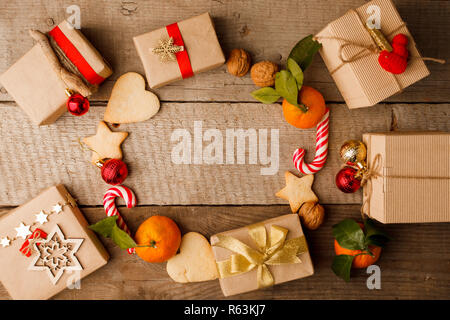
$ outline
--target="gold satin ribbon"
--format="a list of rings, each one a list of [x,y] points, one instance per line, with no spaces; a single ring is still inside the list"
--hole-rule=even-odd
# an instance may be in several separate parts
[[[217,235],[218,241],[213,245],[227,249],[233,252],[228,260],[217,262],[220,279],[245,273],[257,268],[257,280],[258,288],[268,287],[274,285],[274,280],[272,275],[267,266],[270,265],[276,265],[298,263],[303,262],[296,256],[309,250],[304,236],[287,240],[286,237],[289,230],[272,224],[269,235],[267,235],[264,224],[256,224],[248,227],[249,236],[254,242],[258,250],[254,249],[233,237],[225,235]]]

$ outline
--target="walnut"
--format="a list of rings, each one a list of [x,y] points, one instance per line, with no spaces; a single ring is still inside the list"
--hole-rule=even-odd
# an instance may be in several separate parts
[[[302,205],[299,211],[299,215],[302,221],[302,223],[307,229],[314,230],[318,228],[323,222],[324,218],[324,209],[319,203],[315,202],[307,202]]]
[[[226,64],[227,64],[227,68],[229,73],[233,75],[238,77],[242,77],[247,74],[250,68],[251,62],[251,58],[250,56],[245,50],[241,49],[233,49],[231,52]]]
[[[270,61],[263,61],[257,63],[252,66],[251,71],[251,77],[255,85],[262,87],[269,86],[273,86],[275,82],[275,75],[279,70],[278,65]]]

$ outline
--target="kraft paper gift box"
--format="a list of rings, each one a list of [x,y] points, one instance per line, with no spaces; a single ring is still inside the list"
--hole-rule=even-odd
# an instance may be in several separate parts
[[[94,233],[88,227],[88,223],[68,192],[62,184],[45,190],[35,198],[10,212],[0,218],[0,241],[7,237],[12,242],[6,246],[0,242],[0,279],[3,285],[13,299],[48,299],[63,290],[69,285],[75,285],[76,281],[88,275],[106,264],[110,257]],[[21,225],[30,226],[30,231],[41,230],[47,234],[46,240],[59,228],[61,232],[54,235],[61,240],[44,244],[42,239],[36,241],[36,246],[25,247],[31,239],[25,240],[18,236],[15,229]],[[35,216],[42,211],[46,214],[52,213],[47,218],[48,222],[40,224]],[[64,249],[64,245],[68,246],[68,251],[59,251]],[[62,270],[59,276],[55,266]],[[55,206],[62,205],[61,212]],[[68,263],[63,262],[64,258],[68,258]],[[50,276],[50,272],[57,277]],[[61,241],[63,237],[67,241]],[[29,256],[25,255],[29,251]]]
[[[367,147],[367,155],[368,167],[375,170],[379,174],[378,178],[373,178],[364,186],[363,199],[367,213],[371,217],[383,223],[415,223],[438,222],[450,222],[450,133],[440,132],[407,133],[395,132],[388,133],[368,133],[363,135],[363,140]]]
[[[267,270],[273,278],[273,284],[279,284],[285,282],[310,276],[314,274],[314,269],[299,219],[298,214],[289,214],[266,220],[258,224],[232,230],[211,236],[211,243],[218,267],[220,277],[219,282],[224,295],[229,296],[260,289],[263,286],[258,285],[260,269],[258,265],[249,271],[235,274],[223,277],[225,271],[220,267],[221,263],[227,270],[227,264],[239,260],[243,257],[222,246],[218,246],[221,242],[225,244],[224,237],[228,238],[231,237],[237,240],[253,249],[257,250],[261,253],[270,251],[266,251],[258,246],[254,239],[261,238],[256,230],[261,227],[265,229],[267,247],[271,247],[271,242],[276,242],[283,237],[278,233],[279,227],[284,228],[287,233],[286,239],[281,248],[289,247],[292,241],[300,240],[299,250],[292,254],[299,259],[294,263],[287,263],[277,264],[263,263],[261,270],[267,268]],[[273,256],[269,255],[269,259],[276,258],[277,252]],[[244,267],[249,264],[243,261],[242,265]],[[263,273],[262,279],[268,275]]]
[[[66,105],[68,97],[65,92],[67,86],[54,70],[44,53],[40,45],[37,44],[0,76],[0,81],[4,87],[36,125],[47,125],[56,121],[67,109]],[[108,64],[80,31],[72,27],[67,21],[64,21],[50,31],[48,37],[52,44],[53,49],[60,59],[68,60],[75,73],[82,78],[87,85],[97,86],[113,73]]]
[[[373,0],[354,10],[350,10],[346,14],[329,24],[315,36],[322,46],[319,51],[324,62],[349,108],[358,108],[372,106],[431,74],[423,61],[412,37],[409,31],[391,0]],[[395,75],[384,70],[378,63],[378,54],[368,52],[360,47],[348,44],[352,42],[365,46],[373,46],[377,45],[364,25],[372,14],[369,6],[378,6],[380,10],[380,23],[381,31],[390,43],[394,36],[400,33],[407,35],[409,42],[408,46],[409,54],[408,65],[405,72]],[[352,61],[346,63],[342,59]]]
[[[134,37],[134,42],[138,53],[142,61],[145,71],[148,84],[152,88],[157,88],[193,75],[202,72],[216,68],[224,64],[225,58],[220,45],[209,12],[204,14],[184,20],[180,22]],[[158,54],[153,53],[153,49],[159,46],[159,40],[168,40],[171,36],[174,40],[174,44],[183,46],[184,50],[176,54],[177,60],[162,62]]]

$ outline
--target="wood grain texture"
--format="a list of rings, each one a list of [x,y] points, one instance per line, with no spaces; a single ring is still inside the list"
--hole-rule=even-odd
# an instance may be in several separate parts
[[[120,126],[120,130],[131,132],[123,145],[125,159],[130,169],[130,175],[126,182],[136,193],[140,205],[155,204],[282,204],[287,203],[273,195],[284,186],[284,170],[296,171],[292,162],[292,154],[295,149],[302,146],[306,148],[308,162],[314,157],[315,130],[298,130],[285,122],[280,105],[266,105],[255,103],[165,103],[158,114],[147,122]],[[100,178],[100,170],[89,162],[90,152],[81,150],[78,139],[95,134],[98,121],[103,117],[104,107],[94,108],[84,117],[74,117],[67,114],[50,126],[40,128],[30,123],[20,109],[0,105],[0,134],[2,138],[0,142],[0,177],[5,183],[0,183],[0,205],[17,205],[37,195],[38,191],[56,183],[64,183],[72,189],[82,205],[98,205],[107,186]],[[250,164],[247,154],[245,164],[194,164],[194,121],[202,121],[203,129],[217,128],[223,136],[223,163],[231,152],[226,146],[226,129],[268,129],[267,138],[271,140],[271,129],[279,130],[279,169],[274,175],[261,175],[261,169],[271,165],[262,165],[259,158],[256,164]],[[338,149],[345,139],[361,137],[363,131],[388,131],[390,123],[391,107],[385,105],[365,110],[349,110],[343,105],[330,105],[331,111],[330,156],[326,166],[316,178],[314,188],[323,203],[359,203],[361,198],[360,193],[350,195],[341,193],[334,185],[334,177],[341,164],[338,158]],[[172,133],[178,128],[188,129],[192,137],[191,164],[175,164],[172,160],[171,153],[178,140],[171,142]],[[257,147],[271,153],[272,140],[264,149],[259,142]],[[238,147],[237,140],[233,149],[236,157]],[[250,142],[244,147],[248,154]],[[204,149],[210,142],[203,142]]]
[[[283,64],[293,45],[304,36],[318,32],[328,23],[342,15],[349,9],[363,4],[362,0],[280,1],[255,1],[235,0],[213,1],[209,0],[193,1],[85,1],[75,1],[80,6],[82,31],[112,65],[114,73],[91,99],[104,101],[108,100],[112,84],[123,72],[132,71],[143,73],[143,68],[133,44],[132,37],[207,11],[213,16],[220,42],[226,55],[234,48],[241,47],[249,51],[254,61],[269,60]],[[0,10],[0,74],[32,47],[32,41],[26,30],[33,28],[47,31],[69,15],[64,10],[75,2],[70,0],[25,0],[15,0],[3,3]],[[450,56],[450,35],[447,31],[450,25],[450,1],[396,0],[396,4],[400,14],[406,22],[422,54],[426,56],[446,59]],[[163,101],[254,101],[249,93],[255,89],[250,77],[237,78],[227,74],[225,66],[167,86],[155,91]],[[450,72],[450,65],[429,64],[431,74],[428,78],[417,83],[387,100],[391,102],[450,102],[450,81],[447,76]],[[305,76],[306,83],[320,90],[328,101],[344,101],[321,59],[318,55]],[[4,89],[0,93],[0,101],[12,101]],[[433,19],[424,18],[424,13]]]
[[[378,264],[381,269],[381,290],[369,290],[366,286],[367,275],[365,270],[354,271],[350,282],[346,283],[334,275],[330,267],[334,253],[331,226],[346,217],[359,218],[359,206],[354,205],[325,206],[326,219],[323,225],[316,231],[305,231],[316,273],[308,278],[297,280],[266,289],[231,297],[241,299],[446,299],[450,294],[450,276],[448,272],[450,251],[449,246],[450,224],[387,225],[382,228],[394,238],[384,250]],[[66,290],[56,296],[55,299],[223,299],[218,280],[200,283],[180,284],[173,282],[166,273],[164,264],[150,264],[119,249],[108,240],[102,239],[111,256],[110,262],[104,267],[81,281],[81,290]],[[208,237],[216,233],[254,223],[290,212],[288,206],[246,206],[242,207],[204,206],[197,207],[171,206],[161,207],[153,206],[130,209],[119,208],[131,230],[136,230],[139,224],[152,215],[163,215],[173,218],[181,228],[182,232],[197,231]],[[103,208],[81,208],[89,222],[93,223],[105,217]],[[4,288],[0,286],[0,299],[7,299],[8,296]]]
[[[284,200],[275,197],[274,193],[284,186],[284,170],[296,172],[291,159],[292,152],[298,147],[306,147],[308,162],[314,157],[315,129],[299,130],[285,123],[279,104],[265,105],[254,103],[165,103],[159,113],[152,119],[143,123],[121,125],[120,130],[131,132],[123,146],[126,161],[131,171],[126,184],[134,189],[141,205],[154,204],[284,204]],[[101,203],[102,195],[107,186],[100,178],[100,171],[89,162],[90,152],[80,148],[78,139],[95,134],[97,122],[102,119],[104,107],[93,108],[88,114],[80,118],[74,117],[67,114],[51,126],[39,127],[33,125],[19,109],[3,104],[0,108],[0,182],[0,205],[18,205],[35,196],[41,190],[53,184],[64,183],[72,189],[82,205],[96,205]],[[334,177],[341,165],[338,153],[339,146],[347,139],[360,139],[363,132],[379,132],[393,130],[450,130],[450,117],[448,104],[426,105],[379,105],[375,108],[350,110],[340,104],[331,104],[329,158],[325,167],[316,178],[314,189],[323,203],[360,203],[361,193],[343,194],[334,186]],[[262,165],[258,157],[256,164],[249,164],[249,143],[246,139],[245,164],[226,164],[194,164],[194,121],[202,121],[202,132],[216,127],[223,135],[223,163],[227,162],[226,129],[267,129],[269,142],[266,149],[269,155],[271,129],[279,129],[279,169],[274,175],[261,175],[261,169],[271,165]],[[180,128],[188,130],[191,136],[191,164],[174,164],[171,155],[173,148],[178,144],[178,140],[171,142],[171,133]],[[233,151],[237,156],[237,140]],[[205,140],[203,149],[210,143]]]
[[[79,202],[88,220],[93,223],[105,216],[100,200],[108,186],[101,181],[99,170],[89,164],[90,154],[80,151],[77,139],[94,134],[115,80],[127,71],[144,72],[133,43],[132,37],[209,10],[213,17],[220,42],[226,55],[234,48],[240,47],[250,51],[253,61],[270,60],[283,65],[292,46],[302,37],[316,32],[351,8],[364,4],[363,0],[275,1],[213,0],[122,1],[12,0],[0,4],[0,74],[33,46],[27,30],[31,28],[47,31],[68,16],[64,9],[74,3],[80,6],[82,31],[113,67],[114,73],[91,99],[94,108],[85,116],[77,119],[66,114],[53,125],[39,128],[31,124],[6,91],[0,88],[0,132],[0,215],[10,207],[23,203],[51,184],[64,183]],[[228,75],[225,66],[167,86],[155,91],[163,102],[161,110],[154,119],[141,123],[121,126],[120,130],[131,132],[123,147],[131,175],[126,182],[137,194],[140,207],[132,209],[119,208],[133,231],[152,214],[168,215],[179,224],[183,232],[198,231],[206,236],[288,213],[290,208],[273,194],[284,185],[283,170],[295,172],[290,155],[296,147],[307,147],[307,161],[313,158],[315,130],[300,131],[288,126],[283,120],[279,105],[266,106],[255,103],[249,93],[255,89],[249,75],[239,78]],[[314,188],[326,208],[327,218],[319,230],[306,233],[316,271],[314,276],[230,298],[253,299],[447,299],[450,295],[450,224],[392,225],[383,226],[394,239],[383,252],[379,265],[382,273],[382,290],[368,290],[366,286],[367,275],[364,270],[354,272],[350,283],[345,283],[333,274],[330,267],[334,253],[331,226],[345,217],[358,218],[361,194],[343,195],[334,185],[334,177],[340,165],[336,152],[344,140],[361,137],[362,132],[394,130],[450,130],[450,65],[428,64],[432,75],[374,107],[349,111],[321,59],[318,55],[305,75],[305,83],[321,90],[331,109],[330,156],[326,167],[316,178]],[[185,128],[192,132],[194,120],[203,120],[203,128],[224,128],[275,128],[280,130],[280,163],[278,173],[272,176],[260,176],[260,165],[174,165],[170,160],[170,134],[174,128]],[[218,281],[188,284],[174,284],[165,271],[165,264],[149,264],[120,250],[108,240],[101,239],[111,254],[111,260],[105,267],[82,280],[82,290],[65,290],[55,299],[223,299]],[[448,59],[450,55],[450,1],[393,0],[424,56]],[[150,204],[202,204],[202,206],[145,206]],[[5,289],[0,285],[0,299],[10,299]]]

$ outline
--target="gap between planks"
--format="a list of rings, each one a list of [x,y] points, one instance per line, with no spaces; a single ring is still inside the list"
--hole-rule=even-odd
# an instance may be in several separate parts
[[[441,245],[450,241],[450,223],[432,224],[416,224],[382,225],[383,229],[394,238],[383,251],[381,258],[377,264],[381,269],[382,290],[369,290],[366,286],[367,275],[365,270],[354,271],[350,282],[346,283],[334,275],[330,267],[334,255],[333,244],[332,225],[345,218],[360,218],[359,205],[325,205],[326,216],[324,224],[316,231],[304,230],[307,239],[316,273],[311,277],[297,280],[266,289],[231,297],[231,299],[419,299],[445,299],[450,294],[448,266],[450,247]],[[217,281],[183,284],[174,283],[167,275],[164,264],[150,264],[121,250],[108,239],[100,237],[111,256],[109,263],[105,266],[81,281],[81,290],[66,290],[56,296],[56,299],[224,299]],[[164,207],[150,206],[129,209],[120,207],[121,213],[131,230],[136,230],[143,221],[153,215],[164,215],[173,219],[179,226],[183,234],[192,231],[201,233],[207,238],[216,233],[255,223],[263,220],[290,213],[289,207],[285,205],[276,206],[256,206],[240,207],[218,206],[168,206]],[[104,208],[87,208],[81,208],[89,223],[94,223],[105,217]],[[0,285],[0,299],[8,298],[6,291]],[[439,252],[433,249],[440,246]],[[413,229],[414,236],[410,237]]]
[[[246,103],[242,105],[231,103],[166,103],[154,118],[142,123],[122,125],[119,130],[131,132],[123,147],[126,161],[133,170],[126,182],[137,194],[140,204],[171,205],[228,205],[254,205],[280,204],[287,203],[272,194],[284,187],[283,171],[288,170],[295,172],[290,155],[298,146],[307,147],[307,162],[315,156],[312,150],[315,138],[315,130],[299,130],[285,123],[280,105],[265,105],[258,103]],[[63,183],[72,188],[81,205],[96,205],[101,203],[101,195],[97,190],[106,190],[106,186],[98,176],[98,170],[88,163],[89,154],[80,150],[77,139],[94,134],[97,122],[103,118],[104,107],[93,108],[87,115],[77,118],[65,115],[52,125],[39,128],[31,124],[20,109],[0,104],[1,123],[0,164],[1,178],[9,182],[0,184],[0,204],[6,206],[18,205],[35,196],[38,191],[56,183]],[[343,104],[329,104],[332,110],[329,158],[325,167],[316,177],[314,188],[323,204],[361,203],[361,192],[349,195],[342,194],[332,182],[341,165],[338,154],[339,146],[347,139],[360,139],[363,132],[381,132],[393,129],[413,131],[435,130],[450,131],[450,116],[447,104],[424,105],[420,104],[382,104],[372,108],[350,110]],[[226,128],[278,128],[280,135],[279,170],[276,176],[260,176],[260,165],[176,165],[171,162],[171,133],[178,128],[184,128],[192,133],[194,121],[202,120],[204,129],[215,128],[224,133]],[[28,182],[28,187],[24,187],[23,181]]]

